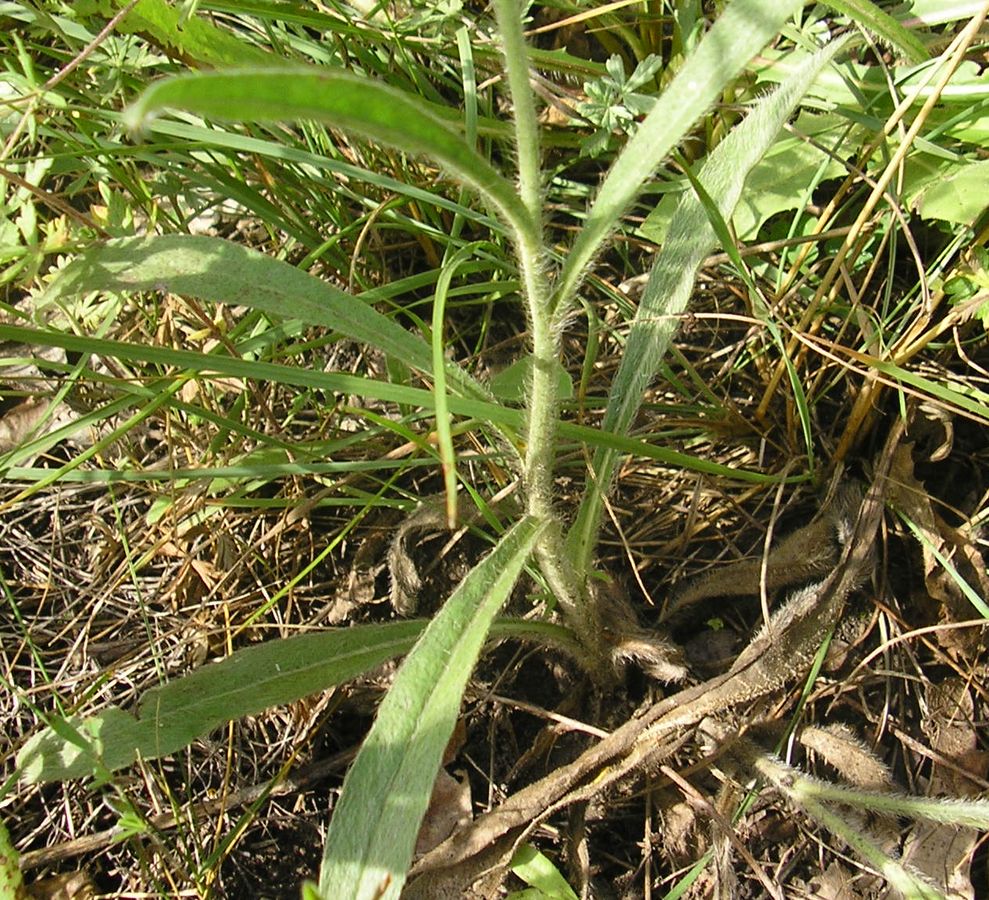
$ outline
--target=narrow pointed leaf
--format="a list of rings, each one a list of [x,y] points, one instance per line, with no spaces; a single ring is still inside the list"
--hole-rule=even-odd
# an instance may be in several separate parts
[[[136,716],[114,706],[94,716],[68,719],[68,724],[89,746],[88,750],[61,736],[65,728],[42,731],[26,743],[16,757],[24,779],[29,782],[61,780],[97,774],[101,769],[113,771],[131,765],[139,759],[153,759],[173,753],[229,721],[294,701],[347,680],[408,651],[424,627],[424,622],[415,620],[303,634],[242,649],[219,662],[203,666],[183,677],[143,694]]]
[[[247,647],[143,694],[135,715],[114,706],[89,717],[75,716],[31,738],[18,753],[17,763],[25,782],[45,782],[91,776],[129,766],[139,758],[147,760],[173,753],[229,721],[292,702],[351,679],[408,652],[425,629],[427,620],[411,620],[320,631]],[[509,637],[557,647],[572,655],[579,651],[570,632],[559,624],[506,617],[495,622],[490,631],[491,637]],[[65,736],[74,731],[82,740],[72,740]]]
[[[695,122],[702,117],[728,84],[740,73],[751,58],[772,39],[790,16],[803,5],[802,0],[781,0],[771,3],[760,0],[733,0],[683,66],[617,159],[603,182],[582,229],[565,263],[556,292],[556,304],[568,304],[584,271],[642,186],[672,149],[681,141]]]
[[[308,324],[329,327],[350,338],[374,347],[425,373],[432,371],[433,360],[430,346],[363,301],[291,265],[230,241],[208,236],[168,235],[111,240],[86,250],[60,271],[46,293],[47,300],[99,290],[115,292],[163,290],[215,303],[248,306],[283,319],[300,319]],[[464,393],[486,397],[486,393],[462,368],[450,366],[447,377]]]
[[[410,153],[425,155],[438,162],[463,183],[476,190],[519,229],[533,234],[535,228],[511,182],[503,177],[478,153],[423,99],[353,73],[327,68],[273,68],[241,69],[176,76],[151,85],[125,113],[126,122],[136,130],[166,108],[181,109],[210,119],[247,122],[318,120],[352,134]]]
[[[666,241],[656,259],[630,331],[622,361],[611,389],[602,429],[620,435],[626,434],[641,404],[644,391],[663,358],[691,295],[697,270],[718,239],[700,198],[692,190],[683,196],[672,219]],[[760,160],[816,76],[846,43],[838,40],[813,56],[773,93],[757,104],[741,124],[712,152],[699,174],[699,181],[724,220],[729,219],[741,195],[746,176]],[[592,465],[595,473],[568,540],[580,568],[589,565],[600,519],[603,498],[609,489],[619,454],[607,449],[596,452]]]
[[[442,756],[455,724],[462,695],[492,621],[511,590],[540,530],[536,521],[528,516],[506,533],[494,550],[466,577],[433,620],[403,664],[380,707],[374,724],[344,782],[343,792],[331,819],[320,877],[320,892],[324,897],[386,900],[399,897],[410,864],[420,824],[426,811]]]

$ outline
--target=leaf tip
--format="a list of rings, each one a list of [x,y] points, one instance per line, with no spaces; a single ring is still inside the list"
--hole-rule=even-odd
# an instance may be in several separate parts
[[[143,139],[151,122],[156,116],[157,112],[147,100],[150,90],[146,90],[135,101],[131,103],[122,111],[121,120],[128,134],[137,139]]]

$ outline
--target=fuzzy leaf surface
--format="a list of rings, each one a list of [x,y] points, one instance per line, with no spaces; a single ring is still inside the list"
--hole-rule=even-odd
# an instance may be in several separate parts
[[[693,191],[681,197],[664,245],[658,254],[632,325],[619,369],[612,384],[602,428],[616,434],[626,434],[642,402],[644,391],[664,356],[690,298],[696,274],[704,258],[715,246],[717,238],[701,199]],[[746,177],[771,147],[779,131],[816,76],[846,43],[838,40],[813,56],[771,95],[754,106],[751,112],[708,157],[698,178],[723,219],[730,218],[740,198]],[[610,485],[618,457],[612,450],[598,450],[592,464],[595,474],[569,538],[578,566],[585,571],[590,559],[600,518],[603,497]]]
[[[28,741],[16,756],[24,781],[45,782],[95,775],[101,767],[112,771],[131,765],[139,758],[152,759],[173,753],[230,720],[260,713],[270,707],[289,703],[347,680],[408,651],[423,629],[423,622],[414,620],[310,633],[244,648],[216,663],[204,665],[189,674],[143,694],[136,715],[114,706],[94,716],[70,719],[56,730],[45,730]],[[82,740],[74,741],[67,736],[74,730]]]
[[[89,717],[72,717],[62,726],[38,734],[23,747],[17,757],[25,782],[44,782],[97,775],[97,768],[114,771],[134,763],[139,752],[145,760],[177,751],[226,722],[291,702],[343,682],[408,652],[428,623],[421,619],[319,631],[244,648],[143,695],[136,716],[115,707]],[[560,648],[571,655],[578,651],[572,635],[564,626],[553,623],[507,617],[498,619],[488,632],[492,638],[514,638]],[[74,730],[92,750],[69,737]],[[98,768],[93,750],[100,756]]]
[[[432,788],[459,711],[462,695],[494,618],[508,596],[541,530],[536,519],[527,516],[506,533],[492,552],[468,574],[441,609],[403,663],[381,705],[374,724],[344,782],[342,794],[333,814],[325,846],[319,885],[322,896],[388,900],[399,896],[411,861],[420,824],[428,806]]]
[[[802,208],[815,187],[822,181],[842,175],[846,171],[839,161],[841,148],[847,145],[847,122],[839,116],[805,111],[801,113],[793,124],[793,129],[798,136],[782,133],[746,178],[745,188],[732,217],[735,233],[742,240],[754,238],[765,221],[779,212]],[[648,238],[659,244],[664,243],[679,197],[676,193],[664,194],[657,206],[649,213],[641,229]],[[684,190],[691,191],[688,183]],[[813,143],[803,138],[813,138]]]
[[[215,303],[248,306],[282,319],[297,318],[311,325],[329,327],[348,337],[377,348],[426,374],[432,370],[432,351],[428,344],[373,308],[369,304],[293,266],[231,241],[209,236],[167,235],[114,239],[86,250],[64,268],[47,291],[47,299],[56,300],[66,296],[100,290],[126,292],[162,290]],[[463,391],[481,397],[486,393],[460,367],[450,367],[448,379]]]
[[[567,257],[557,288],[557,303],[568,302],[584,271],[642,186],[669,153],[744,67],[776,34],[789,17],[804,4],[798,0],[780,0],[771,4],[758,0],[733,0],[727,7],[697,48],[693,51],[614,163],[599,190],[580,233]]]
[[[124,114],[129,126],[137,130],[165,109],[181,109],[210,119],[246,122],[319,120],[349,133],[406,152],[428,156],[449,170],[458,180],[479,192],[519,229],[533,234],[535,228],[512,183],[497,172],[488,161],[471,147],[426,100],[353,73],[328,68],[272,68],[240,69],[178,76],[152,84]]]

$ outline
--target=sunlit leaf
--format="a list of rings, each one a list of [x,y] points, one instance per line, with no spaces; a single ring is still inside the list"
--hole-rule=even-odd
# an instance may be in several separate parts
[[[173,753],[226,722],[293,701],[352,678],[408,650],[422,630],[422,621],[408,621],[309,633],[245,648],[217,663],[206,665],[183,677],[143,694],[135,715],[114,706],[91,717],[70,719],[67,725],[82,737],[84,746],[64,738],[65,728],[43,731],[27,742],[16,757],[24,779],[30,782],[77,778],[95,774],[102,768],[112,771],[131,765],[140,758],[152,759]]]
[[[382,351],[425,373],[432,371],[432,350],[426,342],[409,332],[365,302],[293,266],[231,241],[207,236],[167,235],[112,240],[84,251],[59,272],[46,293],[47,301],[90,291],[166,291],[211,302],[252,307],[282,319],[299,319],[311,325],[325,326]],[[480,397],[486,393],[462,368],[450,366],[447,378],[461,389]]]
[[[645,389],[660,364],[690,298],[698,268],[718,239],[700,198],[693,192],[682,196],[664,244],[657,257],[638,308],[608,400],[603,427],[614,434],[626,434],[639,408]],[[816,54],[771,95],[757,104],[748,115],[708,157],[698,178],[722,218],[729,218],[740,198],[747,175],[761,159],[815,77],[846,43],[838,40]],[[582,570],[589,565],[605,494],[609,489],[618,457],[612,450],[598,450],[592,464],[595,473],[568,540]]]
[[[612,166],[593,203],[586,220],[567,258],[557,286],[557,302],[569,300],[585,269],[641,187],[668,154],[750,60],[778,31],[781,25],[803,4],[798,0],[783,0],[769,4],[759,0],[737,0],[729,4],[696,49],[691,53],[678,73]]]
[[[401,892],[444,749],[453,730],[464,689],[496,613],[509,594],[538,535],[538,523],[528,516],[506,533],[494,550],[468,574],[431,623],[402,665],[380,708],[375,722],[344,782],[343,792],[335,808],[326,841],[319,885],[324,898],[397,898]]]
[[[152,84],[124,114],[131,128],[140,130],[150,119],[167,109],[181,109],[215,120],[254,122],[319,120],[353,134],[407,152],[426,155],[442,164],[460,181],[478,191],[520,230],[534,234],[537,226],[530,219],[511,182],[502,176],[452,128],[446,119],[431,110],[429,102],[373,80],[342,70],[325,67],[321,68],[277,68],[231,70],[178,76]]]

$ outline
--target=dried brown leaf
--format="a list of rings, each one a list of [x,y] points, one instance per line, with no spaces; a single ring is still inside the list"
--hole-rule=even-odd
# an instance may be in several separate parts
[[[416,845],[416,855],[420,856],[430,851],[451,835],[457,828],[471,821],[472,817],[472,810],[470,784],[465,774],[461,781],[451,775],[441,767],[435,783],[429,806],[422,822]]]
[[[799,735],[800,743],[819,754],[825,761],[839,772],[844,779],[854,786],[867,790],[878,791],[892,790],[893,786],[892,776],[888,768],[869,747],[856,736],[847,726],[840,724],[805,727]]]
[[[972,605],[953,576],[944,566],[938,557],[952,561],[956,569],[961,565],[967,577],[975,581],[974,586],[981,596],[989,596],[989,578],[981,553],[968,536],[949,526],[936,512],[928,492],[915,476],[912,444],[903,444],[896,451],[891,470],[889,501],[913,523],[919,533],[923,560],[924,580],[927,595],[939,603],[939,620],[944,623],[966,621],[973,617]],[[963,658],[971,658],[977,649],[981,637],[975,629],[945,629],[937,633],[937,638],[944,650]]]

